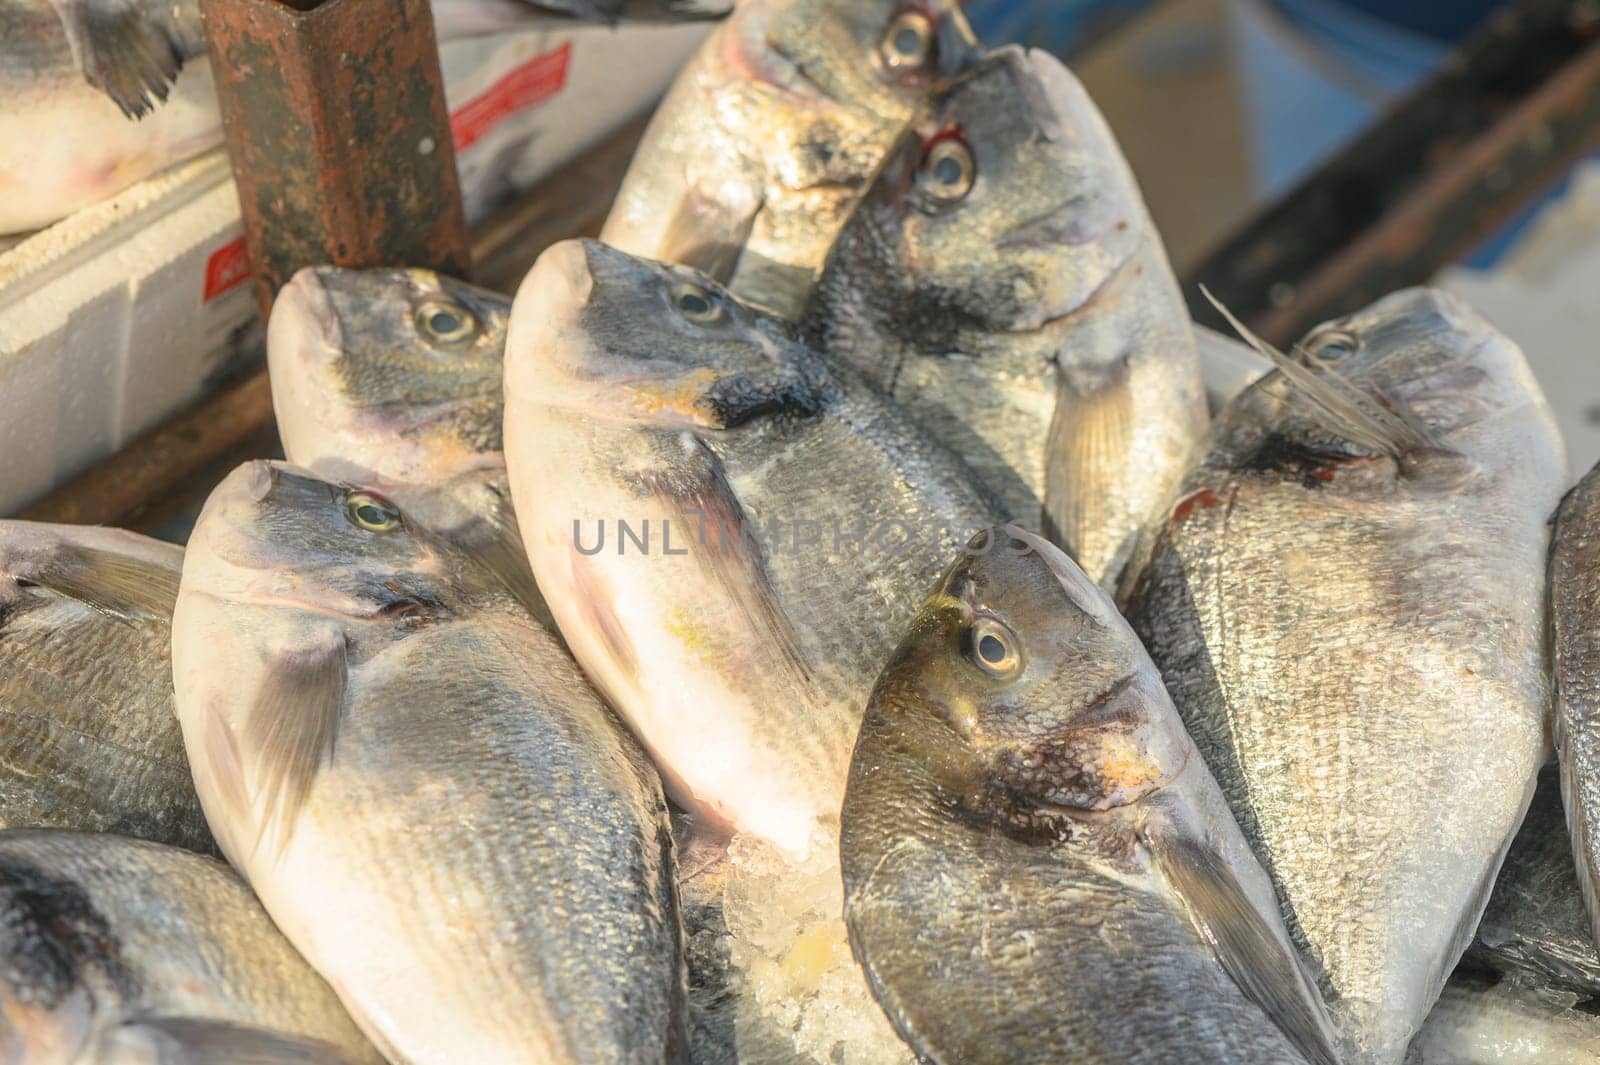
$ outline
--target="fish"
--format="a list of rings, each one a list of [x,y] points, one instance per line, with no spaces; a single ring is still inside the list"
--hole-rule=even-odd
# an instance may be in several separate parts
[[[287,464],[255,460],[236,469],[210,494],[189,542],[172,630],[178,712],[201,800],[222,851],[244,875],[287,938],[330,983],[367,1036],[393,1062],[683,1061],[685,1048],[682,937],[670,827],[658,777],[555,639],[526,614],[495,573],[370,490],[335,484]]]
[[[1592,469],[1563,498],[1555,517],[1549,564],[1549,622],[1554,694],[1553,730],[1558,757],[1563,800],[1579,887],[1588,913],[1591,941],[1600,940],[1600,898],[1596,894],[1596,863],[1600,861],[1600,575],[1595,568],[1600,555],[1600,469]]]
[[[169,631],[184,552],[179,547],[121,530],[5,520],[0,521],[0,828],[46,828],[119,833],[210,854],[215,849],[191,777],[173,707]]]
[[[0,113],[0,235],[38,230],[222,142],[221,120],[197,0],[0,0],[0,97],[8,104]],[[583,20],[605,24],[721,18],[730,5],[716,0],[437,0],[434,6],[436,36],[442,41]]]
[[[1552,762],[1541,770],[1531,805],[1503,865],[1467,956],[1478,967],[1527,979],[1558,990],[1575,992],[1586,998],[1600,998],[1600,960],[1579,883],[1572,846],[1563,809],[1558,765]]]
[[[1148,530],[1121,600],[1255,852],[1273,879],[1288,928],[1315,970],[1331,1013],[1352,1046],[1348,1062],[1397,1064],[1469,941],[1549,751],[1542,609],[1547,522],[1566,480],[1564,446],[1521,350],[1461,302],[1439,290],[1406,289],[1316,329],[1287,356],[1235,325],[1276,366],[1221,411],[1196,461]]]
[[[708,37],[677,78],[646,128],[599,237],[632,255],[698,268],[741,298],[781,315],[796,317],[849,210],[931,87],[977,58],[978,46],[956,0],[767,0],[739,5]]]
[[[878,1001],[922,1061],[976,1064],[1030,1061],[1164,1063],[1194,1058],[1216,1063],[1339,1061],[1332,1025],[1278,915],[1273,891],[1168,697],[1154,665],[1106,594],[1060,548],[1011,524],[986,531],[963,548],[889,659],[872,693],[856,746],[843,808],[841,856],[850,943]]]
[[[237,875],[220,861],[158,843],[101,833],[6,828],[0,834],[0,1058],[15,1065],[48,1065],[61,1062],[144,1062],[178,1065],[379,1065],[383,1061],[354,1025],[332,990],[291,947]]]
[[[838,819],[852,743],[876,672],[950,551],[996,519],[999,506],[960,460],[921,434],[849,367],[799,345],[793,323],[743,302],[698,270],[644,260],[593,241],[567,241],[546,250],[518,290],[507,339],[505,444],[514,502],[531,563],[567,643],[589,677],[643,742],[694,829],[695,866],[682,891],[694,914],[700,1029],[712,1039],[731,1028],[737,1060],[910,1065],[910,1052],[874,1005],[847,947],[838,864]],[[725,1060],[714,1047],[699,1050],[700,1060]]]
[[[961,461],[922,435],[846,366],[801,346],[790,323],[745,303],[698,271],[641,259],[594,241],[576,240],[548,248],[526,277],[513,304],[506,354],[506,454],[516,512],[534,573],[578,662],[650,751],[676,801],[703,822],[760,836],[794,857],[810,853],[818,829],[835,827],[859,717],[880,665],[941,568],[943,555],[994,521],[998,506]]]
[[[1193,328],[1169,262],[1131,171],[1104,120],[1078,80],[1054,56],[1013,46],[995,50],[935,93],[920,117],[898,142],[840,234],[801,319],[806,341],[849,360],[907,410],[918,425],[962,455],[996,490],[1020,522],[1057,540],[1096,581],[1112,590],[1149,515],[1173,489],[1209,422]]]
[[[1453,974],[1410,1048],[1407,1065],[1589,1065],[1600,1057],[1600,1018],[1594,1000],[1545,986],[1504,979],[1495,973],[1463,967]]]
[[[504,344],[511,303],[507,297],[425,269],[351,269],[317,265],[301,269],[277,295],[268,323],[267,354],[274,410],[286,459],[331,480],[360,484],[382,492],[428,527],[494,567],[535,618],[554,633],[555,623],[535,584],[512,509],[502,446]]]

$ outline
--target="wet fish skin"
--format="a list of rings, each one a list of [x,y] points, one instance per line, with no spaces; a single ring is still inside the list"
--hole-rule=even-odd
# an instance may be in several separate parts
[[[51,828],[120,833],[209,853],[214,847],[191,780],[173,708],[170,665],[170,621],[182,560],[181,548],[120,530],[0,520],[0,828]]]
[[[1278,916],[1270,882],[1253,857],[1162,687],[1158,673],[1108,599],[1061,551],[1012,526],[993,530],[952,565],[878,678],[856,748],[844,806],[841,851],[850,941],[880,1003],[922,1060],[933,1062],[1171,1062],[1194,1056],[1225,1062],[1335,1061],[1331,1028]]]
[[[1464,967],[1454,973],[1410,1048],[1407,1065],[1589,1065],[1600,1055],[1600,1019],[1591,1000],[1586,1001],[1568,991],[1516,979],[1498,979],[1495,974]]]
[[[1313,332],[1296,376],[1315,374],[1317,407],[1300,384],[1289,394],[1282,369],[1261,379],[1220,413],[1202,454],[1140,548],[1147,559],[1125,611],[1162,672],[1173,698],[1277,890],[1289,930],[1318,972],[1330,1010],[1365,1062],[1397,1062],[1469,939],[1548,753],[1541,598],[1547,520],[1566,476],[1559,434],[1520,350],[1451,296],[1413,288]],[[1356,396],[1360,419],[1327,413]]]
[[[382,491],[423,524],[496,568],[535,618],[553,632],[554,622],[539,592],[522,547],[505,473],[501,431],[504,341],[511,302],[503,296],[424,269],[353,270],[320,265],[301,270],[279,293],[268,325],[268,360],[280,437],[288,460],[329,479],[364,485]]]
[[[155,843],[112,835],[36,830],[0,830],[0,1043],[0,1060],[22,1064],[70,1061],[153,1061],[167,1065],[236,1062],[377,1065],[382,1060],[357,1030],[327,984],[298,956],[233,871],[213,859]],[[143,1047],[148,1056],[120,1056]]]
[[[1208,421],[1193,331],[1170,266],[1131,172],[1099,111],[1070,72],[1049,54],[1010,47],[995,50],[940,91],[897,145],[840,235],[802,319],[808,341],[851,360],[909,411],[919,425],[957,451],[994,486],[1024,525],[1049,531],[1098,582],[1112,587],[1147,516],[1170,492]],[[967,187],[941,188],[930,161],[954,142],[971,169]]]
[[[742,298],[788,317],[797,316],[845,216],[931,86],[977,57],[977,44],[955,0],[908,5],[895,0],[770,0],[742,5],[710,35],[676,80],[650,122],[600,236],[605,242],[631,254],[701,269]],[[915,19],[920,61],[884,61],[908,18]]]
[[[1600,898],[1596,894],[1596,862],[1600,860],[1600,716],[1600,577],[1595,570],[1600,553],[1600,470],[1591,470],[1563,499],[1555,519],[1549,570],[1550,603],[1549,612],[1555,701],[1554,728],[1565,809],[1580,888],[1588,911],[1593,936],[1600,940]]]
[[[1531,805],[1503,865],[1468,956],[1474,964],[1557,989],[1575,992],[1586,998],[1600,996],[1600,960],[1577,877],[1571,839],[1563,810],[1558,767],[1554,762],[1542,769]]]
[[[845,368],[799,345],[789,324],[741,303],[696,271],[647,262],[591,241],[571,241],[548,249],[525,281],[515,303],[508,341],[506,442],[513,494],[530,561],[575,657],[652,753],[672,792],[701,822],[756,833],[798,857],[836,822],[850,750],[871,682],[945,553],[994,520],[995,507],[964,464],[914,430],[895,409]],[[633,533],[654,529],[648,552],[619,539],[622,521]],[[700,320],[674,307],[687,298]],[[603,548],[592,543],[600,529],[611,530]]]
[[[394,1062],[679,1061],[684,1053],[683,964],[670,831],[658,780],[644,757],[549,633],[529,619],[492,570],[381,500],[282,464],[258,462],[240,467],[213,492],[191,538],[174,626],[174,666],[179,710],[199,792],[222,849],[244,873],[279,927],[333,985],[364,1031]]]

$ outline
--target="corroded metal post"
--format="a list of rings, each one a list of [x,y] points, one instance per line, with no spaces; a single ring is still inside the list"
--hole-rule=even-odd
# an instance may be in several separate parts
[[[219,0],[202,0],[201,9],[259,298],[265,315],[279,289],[301,266],[323,263],[354,267],[416,265],[464,276],[470,267],[469,250],[434,27],[428,0]]]

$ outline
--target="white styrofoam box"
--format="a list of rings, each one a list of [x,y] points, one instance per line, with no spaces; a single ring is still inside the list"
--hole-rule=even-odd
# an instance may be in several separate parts
[[[178,165],[7,248],[0,248],[0,515],[12,513],[195,399],[260,355],[260,333],[235,191],[224,154],[216,150]],[[471,221],[479,219],[504,197],[529,187],[651,106],[710,27],[690,24],[612,28],[578,25],[446,42],[440,51],[463,192]]]

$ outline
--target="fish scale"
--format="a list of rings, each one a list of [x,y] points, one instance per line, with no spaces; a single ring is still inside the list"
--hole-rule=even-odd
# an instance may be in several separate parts
[[[94,560],[80,551],[105,552],[155,587],[176,577],[182,554],[177,548],[121,531],[0,521],[0,600],[9,600],[0,637],[0,827],[40,827],[119,832],[208,853],[214,848],[192,785],[171,703],[169,602],[157,595],[149,615],[117,617],[68,595],[94,595]],[[51,559],[62,559],[67,568],[52,587]],[[107,578],[105,594],[121,594]]]

